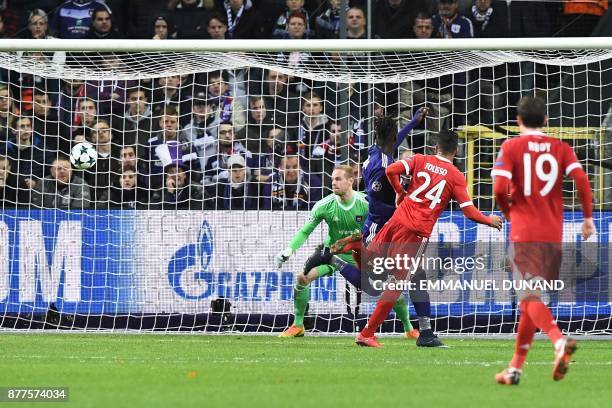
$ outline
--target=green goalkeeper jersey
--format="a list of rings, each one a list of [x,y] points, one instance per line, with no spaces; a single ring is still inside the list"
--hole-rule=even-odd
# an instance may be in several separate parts
[[[311,212],[311,217],[306,223],[294,236],[288,246],[295,252],[301,247],[321,221],[325,221],[328,226],[328,234],[324,241],[325,245],[329,246],[338,240],[349,236],[355,233],[361,233],[368,211],[368,203],[364,194],[360,192],[354,192],[353,197],[350,201],[345,203],[341,202],[340,197],[334,194],[329,195],[316,203]],[[355,263],[350,253],[339,255],[342,259],[348,262]]]

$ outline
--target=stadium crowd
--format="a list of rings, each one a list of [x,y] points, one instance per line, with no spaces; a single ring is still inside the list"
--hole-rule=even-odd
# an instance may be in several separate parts
[[[505,75],[490,69],[479,69],[477,81],[469,81],[464,73],[409,84],[376,86],[373,101],[368,87],[355,83],[340,90],[341,85],[300,79],[275,70],[245,69],[163,77],[151,80],[99,80],[57,79],[0,69],[0,196],[3,208],[28,207],[73,209],[90,208],[234,209],[307,209],[328,192],[331,184],[329,176],[334,165],[347,160],[357,171],[363,163],[370,118],[390,114],[407,119],[421,106],[428,106],[432,115],[423,128],[432,132],[470,120],[468,112],[475,112],[480,122],[499,123],[504,121],[492,107],[501,105],[495,98],[517,101],[523,90],[534,87],[524,73],[534,69],[531,63],[511,65]],[[120,39],[124,38],[221,40],[226,39],[279,39],[340,38],[340,0],[163,0],[99,1],[9,0],[0,3],[0,38]],[[608,7],[608,1],[557,3],[479,0],[378,0],[372,5],[371,38],[435,38],[571,36],[587,36]],[[346,38],[368,38],[366,1],[351,1],[346,14]],[[94,144],[99,156],[94,169],[75,171],[68,158],[72,145],[83,140]],[[312,56],[302,51],[278,54],[291,67],[307,63]],[[478,107],[455,105],[455,100],[466,101],[472,85],[483,94]],[[29,55],[62,65],[72,57],[62,52]],[[426,142],[416,134],[406,147],[413,152],[423,152]],[[339,107],[342,91],[348,92],[348,118],[345,122]],[[123,63],[118,55],[105,55],[104,62],[109,68]]]

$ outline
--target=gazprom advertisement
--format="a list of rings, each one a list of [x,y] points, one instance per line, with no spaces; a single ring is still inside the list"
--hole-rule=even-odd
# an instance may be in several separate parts
[[[208,313],[213,299],[224,298],[230,300],[234,313],[288,314],[292,312],[292,290],[296,273],[317,244],[321,243],[325,233],[325,226],[318,227],[303,247],[279,271],[275,268],[273,259],[309,217],[309,212],[104,211],[19,210],[0,212],[0,313],[44,313],[52,302],[60,312],[88,314],[167,313]],[[590,239],[600,250],[590,256],[597,261],[583,263],[584,254],[577,253],[575,259],[563,259],[577,270],[574,285],[577,291],[596,287],[598,304],[592,306],[609,308],[612,297],[612,279],[608,276],[610,256],[609,243],[612,237],[612,213],[598,213],[596,217],[597,234]],[[459,213],[445,212],[436,226],[430,241],[451,242],[477,253],[486,253],[490,245],[506,241],[507,231],[499,232],[467,220]],[[312,282],[310,313],[346,313],[345,280],[338,274]],[[446,305],[462,305],[464,309],[492,310],[512,302],[510,292],[491,293],[486,296],[445,290],[429,293],[439,315]],[[567,212],[564,227],[564,242],[579,242],[581,219]],[[481,273],[493,273],[504,266],[505,251],[492,251],[488,269]],[[366,304],[372,300],[364,297]]]

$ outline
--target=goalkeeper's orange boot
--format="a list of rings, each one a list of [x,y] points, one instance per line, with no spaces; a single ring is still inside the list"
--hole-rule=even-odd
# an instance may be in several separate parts
[[[289,328],[282,332],[279,336],[281,338],[288,338],[303,337],[305,333],[304,327],[298,327],[292,324]]]
[[[405,333],[405,337],[409,338],[410,339],[418,339],[418,338],[420,334],[419,330],[415,329],[411,329],[413,330],[407,331]]]
[[[506,369],[499,373],[495,375],[495,379],[498,384],[507,385],[518,385],[520,381],[521,371],[520,369],[510,367]]]
[[[563,342],[558,348],[555,353],[555,357],[553,371],[553,379],[556,381],[562,380],[569,369],[569,365],[571,360],[571,355],[574,354],[577,348],[577,344],[576,340],[569,338],[563,340]]]
[[[364,336],[360,333],[356,336],[355,342],[358,346],[371,347],[378,348],[382,348],[383,346],[382,344],[378,342],[376,336],[368,337]]]

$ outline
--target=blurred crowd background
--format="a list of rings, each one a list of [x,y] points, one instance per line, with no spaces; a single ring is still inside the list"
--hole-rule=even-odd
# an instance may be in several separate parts
[[[249,68],[216,71],[139,80],[97,79],[93,80],[61,79],[4,69],[0,70],[0,196],[3,208],[106,209],[110,208],[306,210],[330,191],[332,166],[348,162],[358,173],[366,157],[374,122],[379,116],[392,115],[401,127],[425,106],[430,111],[397,153],[404,156],[429,152],[438,130],[470,124],[496,125],[511,123],[517,99],[540,88],[562,88],[565,80],[562,68],[540,67],[532,63],[511,63],[428,80],[376,85],[307,80],[281,70]],[[350,1],[344,10],[340,0],[111,0],[103,1],[5,0],[0,2],[0,38],[126,39],[135,38],[165,40],[180,39],[222,40],[229,39],[437,38],[582,36],[599,35],[607,30],[608,1],[402,0]],[[99,156],[95,167],[86,171],[75,171],[68,160],[73,145],[84,140],[94,144]],[[276,58],[295,69],[315,62],[314,56],[306,52],[286,52]],[[74,54],[30,52],[29,56],[60,65],[69,63]],[[100,62],[109,68],[129,63],[120,54],[103,54]],[[478,145],[479,163],[491,163],[496,146]],[[490,199],[490,181],[482,183],[478,199]],[[608,101],[594,117],[598,126],[608,110]],[[464,169],[465,152],[461,153],[457,164]],[[362,179],[356,178],[355,188],[362,189]],[[589,116],[579,125],[590,125]]]

